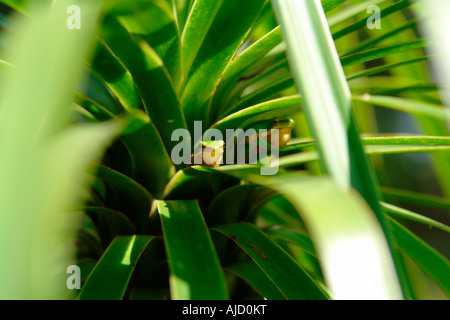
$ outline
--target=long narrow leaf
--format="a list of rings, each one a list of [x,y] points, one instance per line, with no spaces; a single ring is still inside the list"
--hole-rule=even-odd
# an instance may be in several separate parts
[[[292,96],[272,100],[241,110],[222,119],[212,126],[212,127],[220,130],[236,128],[244,128],[248,125],[256,121],[271,119],[278,116],[282,116],[293,113],[298,110],[302,102],[302,98],[298,96]]]
[[[1,77],[2,88],[0,114],[0,207],[1,268],[3,272],[0,276],[0,296],[7,299],[49,299],[61,298],[60,283],[56,282],[56,275],[64,272],[72,253],[67,250],[61,251],[61,230],[66,223],[76,226],[79,222],[70,219],[62,213],[84,199],[85,190],[82,185],[87,186],[90,181],[87,173],[92,172],[91,161],[100,158],[103,151],[112,138],[120,130],[120,124],[115,122],[96,125],[70,127],[66,118],[82,65],[93,39],[99,7],[92,2],[82,1],[78,3],[86,14],[83,29],[73,32],[65,27],[67,2],[61,1],[51,11],[34,8],[29,13],[34,19],[13,20],[18,35],[13,39],[9,38],[11,47],[5,57],[15,66]],[[51,58],[51,64],[42,63]]]
[[[450,201],[448,198],[415,192],[407,190],[404,190],[386,187],[381,187],[380,190],[385,198],[390,198],[397,199],[408,202],[422,204],[439,208],[450,209]]]
[[[175,168],[173,165],[170,157],[153,122],[145,125],[138,130],[133,132],[124,134],[120,137],[126,146],[132,158],[135,172],[136,180],[140,183],[156,198],[160,197],[163,191],[165,186],[175,173]]]
[[[416,222],[427,225],[431,227],[437,228],[446,232],[450,234],[450,227],[443,224],[435,220],[402,208],[386,203],[382,203],[383,209],[390,215],[396,217],[402,218],[407,220]]]
[[[158,201],[157,204],[163,231],[170,270],[170,278],[171,298],[175,300],[205,300],[228,299],[228,294],[226,288],[224,276],[208,230],[206,228],[200,209],[196,201]]]
[[[357,15],[358,14],[367,11],[367,8],[373,5],[377,5],[387,0],[366,0],[366,1],[344,8],[335,14],[331,16],[327,19],[329,24],[330,28]]]
[[[372,212],[356,193],[346,192],[327,179],[304,176],[300,174],[293,174],[276,177],[259,177],[255,176],[247,177],[250,181],[264,185],[277,191],[291,202],[301,215],[310,233],[322,266],[327,284],[331,291],[333,299],[401,299],[401,293],[387,243],[382,231]]]
[[[450,261],[406,228],[391,218],[391,225],[398,241],[399,249],[414,260],[440,287],[449,298],[450,296],[450,279],[448,276],[448,272],[450,269]]]
[[[238,80],[243,74],[253,63],[262,58],[271,50],[282,42],[282,36],[281,29],[277,27],[259,40],[249,48],[236,57],[227,68],[216,91],[212,104],[216,108],[218,108],[224,104],[229,97]],[[217,111],[211,111],[211,120],[215,119],[217,115]]]
[[[367,94],[363,95],[354,95],[353,100],[367,103],[400,111],[407,112],[414,115],[424,115],[428,117],[444,121],[450,121],[450,111],[442,108],[438,105],[433,104],[419,101],[415,101],[408,99],[386,96],[378,96]]]
[[[293,73],[299,90],[304,100],[304,110],[313,135],[318,145],[317,149],[320,155],[319,160],[324,172],[330,175],[341,186],[345,188],[353,187],[360,193],[372,209],[383,229],[389,245],[393,250],[394,242],[389,233],[387,224],[379,204],[379,196],[376,189],[372,170],[364,153],[360,140],[357,126],[353,115],[351,93],[329,29],[326,20],[325,15],[318,1],[312,1],[274,0],[275,11],[282,24],[282,28],[287,44],[289,57]],[[401,272],[395,252],[392,250],[394,262]]]
[[[210,101],[213,97],[213,93],[223,73],[238,49],[263,6],[265,2],[264,0],[255,0],[249,1],[231,0],[223,1],[199,0],[194,3],[193,8],[185,28],[182,41],[182,48],[186,78],[180,99],[185,113],[189,128],[192,129],[194,120],[208,120],[210,112],[204,112],[209,109]]]
[[[234,241],[241,249],[247,253],[272,281],[287,299],[309,299],[318,300],[327,299],[327,296],[309,274],[304,270],[280,247],[263,233],[259,230],[250,224],[240,223],[220,226],[213,229],[218,231],[224,234]]]
[[[147,43],[143,42],[137,43],[123,26],[113,19],[109,19],[103,29],[102,35],[106,43],[114,54],[121,60],[131,73],[142,98],[145,108],[155,127],[156,127],[167,150],[171,150],[175,144],[171,139],[174,130],[186,128],[186,124],[181,109],[175,89],[168,73],[161,59],[154,50]]]
[[[411,50],[424,48],[426,44],[423,40],[414,40],[409,42],[405,43],[398,44],[386,47],[372,49],[357,53],[342,57],[341,60],[342,65],[345,66],[361,63],[374,60],[385,57],[389,55],[396,54]]]
[[[327,12],[335,8],[345,2],[347,0],[322,0],[321,3],[325,12]]]
[[[118,237],[114,240],[105,252],[91,273],[83,287],[78,298],[80,300],[119,300],[123,299],[131,278],[133,272],[138,261],[144,250],[153,238],[149,236],[135,236]]]
[[[340,38],[350,33],[366,27],[367,23],[367,19],[366,18],[358,21],[334,34],[333,33],[333,37],[335,40]],[[380,15],[383,19],[384,18],[407,7],[411,4],[411,0],[402,0],[380,11]]]
[[[358,52],[368,49],[385,40],[389,40],[390,38],[395,36],[403,31],[411,29],[417,26],[417,22],[415,21],[411,21],[411,22],[389,31],[387,33],[380,36],[376,38],[367,40],[363,42],[355,48],[351,49],[351,50],[346,52],[343,56],[349,56]]]
[[[349,81],[357,78],[362,77],[368,76],[391,70],[395,68],[403,66],[420,62],[428,61],[429,57],[419,57],[421,58],[417,58],[409,60],[399,62],[391,64],[384,65],[380,67],[376,67],[361,71],[354,74],[348,76],[347,79]]]
[[[347,128],[349,120],[350,102],[350,91],[345,80],[344,74],[339,62],[331,36],[319,1],[274,1],[274,7],[281,24],[284,36],[288,46],[288,55],[297,84],[305,103],[304,109],[313,133],[316,137],[319,144],[318,148],[323,169],[332,176],[342,185],[348,187],[350,186],[350,166],[349,147],[347,141]],[[322,55],[316,55],[319,51]]]
[[[265,298],[269,300],[285,300],[285,298],[267,276],[252,260],[248,262],[243,262],[231,265],[224,269],[227,270],[235,274],[247,282],[258,292]]]
[[[316,255],[313,243],[309,237],[299,231],[293,229],[285,228],[276,228],[268,231],[268,235],[274,239],[278,239],[294,244],[298,246],[313,256],[318,256]]]
[[[105,182],[109,189],[106,195],[106,199],[110,205],[114,204],[113,209],[120,211],[126,215],[134,224],[137,229],[142,232],[146,230],[147,224],[148,214],[150,211],[153,200],[152,195],[143,187],[136,182],[125,175],[110,168],[103,166],[97,166],[97,177]]]

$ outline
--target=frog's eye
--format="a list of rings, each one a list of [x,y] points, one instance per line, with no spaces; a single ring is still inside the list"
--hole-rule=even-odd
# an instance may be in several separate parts
[[[275,126],[276,126],[280,124],[280,120],[279,119],[276,119],[272,120],[272,125]]]

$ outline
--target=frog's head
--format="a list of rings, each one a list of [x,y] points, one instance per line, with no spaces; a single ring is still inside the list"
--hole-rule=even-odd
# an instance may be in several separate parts
[[[294,127],[295,123],[295,122],[292,118],[288,117],[283,117],[281,118],[276,118],[271,120],[271,123],[269,129],[277,129],[282,130],[280,129],[288,128],[292,129]]]

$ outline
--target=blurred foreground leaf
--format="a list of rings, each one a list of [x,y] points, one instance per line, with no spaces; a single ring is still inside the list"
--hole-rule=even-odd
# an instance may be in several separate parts
[[[76,82],[79,77],[83,59],[88,53],[93,38],[99,6],[91,1],[80,1],[76,3],[82,8],[84,15],[82,30],[69,30],[66,25],[68,2],[62,1],[49,12],[44,9],[30,12],[33,20],[14,20],[18,33],[10,39],[11,48],[6,58],[15,66],[1,76],[0,129],[0,249],[2,256],[0,263],[0,297],[10,299],[30,299],[59,298],[65,282],[64,277],[71,251],[65,247],[61,228],[69,224],[74,227],[77,223],[61,213],[78,203],[86,193],[81,186],[90,184],[87,172],[91,161],[99,157],[113,136],[122,127],[118,122],[81,126],[69,127],[68,112]],[[56,277],[62,274],[60,282],[55,281]]]

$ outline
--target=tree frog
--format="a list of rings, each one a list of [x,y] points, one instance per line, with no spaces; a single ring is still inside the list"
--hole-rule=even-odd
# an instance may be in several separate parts
[[[222,139],[217,141],[200,141],[195,148],[196,152],[192,156],[192,163],[197,163],[201,161],[201,166],[214,167],[219,167],[221,164],[224,152],[225,143]]]
[[[286,145],[290,141],[293,127],[295,126],[295,122],[292,118],[288,117],[284,117],[280,118],[276,118],[271,120],[267,120],[258,122],[251,126],[251,128],[256,129],[259,140],[259,143],[266,141],[269,147],[272,142],[272,130],[278,129],[279,131],[278,141],[274,141],[273,144],[274,147],[280,147]],[[261,129],[267,129],[267,134],[260,134],[259,131]]]
[[[277,118],[257,122],[246,128],[243,132],[249,132],[246,130],[251,129],[255,130],[256,137],[254,136],[247,136],[245,142],[246,146],[245,153],[246,157],[245,163],[249,163],[249,154],[252,152],[257,152],[263,148],[267,151],[274,147],[275,149],[285,145],[290,141],[292,130],[295,124],[294,120],[289,117],[284,117],[282,118]],[[225,149],[225,141],[221,140],[215,141],[201,141],[196,145],[194,154],[192,154],[192,163],[201,163],[202,166],[213,167],[219,167],[223,161]],[[273,130],[278,129],[278,141],[272,141]],[[254,142],[253,144],[249,143],[251,138]],[[260,130],[267,130],[264,132],[260,132]],[[238,164],[236,163],[225,163],[228,164]]]
[[[268,155],[268,151],[273,148],[277,149],[282,146],[286,145],[291,140],[292,130],[295,125],[295,121],[289,117],[284,117],[280,118],[276,118],[269,120],[258,121],[246,129],[256,129],[256,139],[257,143],[250,143],[250,139],[254,139],[254,136],[246,139],[246,142],[248,146],[248,151],[246,156],[245,163],[250,163],[250,161],[260,160],[264,157]],[[276,141],[273,141],[274,130],[278,130],[278,137]]]

